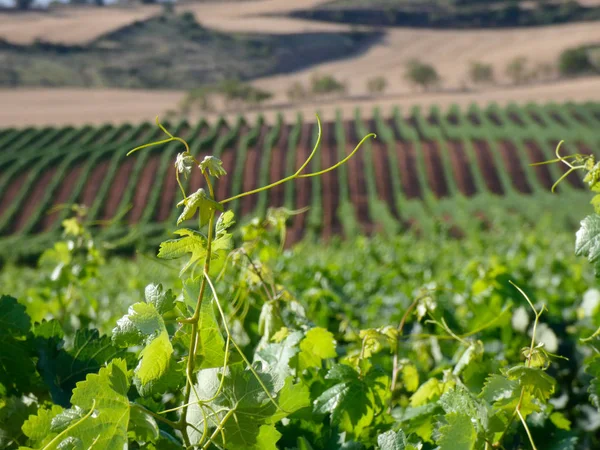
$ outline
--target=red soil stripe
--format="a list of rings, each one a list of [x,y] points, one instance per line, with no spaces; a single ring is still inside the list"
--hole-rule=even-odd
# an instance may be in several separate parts
[[[476,186],[471,172],[469,166],[469,162],[464,150],[463,143],[460,141],[448,141],[448,147],[450,154],[454,176],[460,191],[467,196],[473,196],[476,192]]]
[[[233,179],[233,175],[235,168],[235,150],[232,148],[230,148],[225,150],[221,156],[221,161],[222,159],[224,169],[227,171],[227,175],[219,180],[215,189],[215,195],[218,200],[222,200],[231,196],[232,196],[231,190]],[[244,136],[241,133],[240,136]]]
[[[83,189],[83,193],[79,202],[87,207],[91,207],[96,197],[96,194],[102,183],[106,175],[110,165],[110,159],[104,159],[95,166]]]
[[[548,166],[543,165],[539,166],[534,166],[534,170],[538,179],[546,189],[550,190],[552,185],[554,184],[553,178],[549,170]],[[525,146],[531,163],[541,162],[546,160],[547,158],[538,146],[534,142],[530,141],[526,141]]]
[[[396,148],[401,177],[401,182],[405,195],[408,199],[417,198],[422,198],[421,188],[417,174],[416,155],[412,143],[405,141],[396,141]]]
[[[524,170],[520,162],[517,149],[512,142],[506,141],[501,141],[499,144],[499,149],[505,165],[508,169],[513,185],[519,192],[528,194],[532,192],[532,188],[530,187]]]
[[[287,146],[289,137],[290,127],[289,125],[284,125],[281,130],[280,137],[278,141],[272,150],[270,166],[270,183],[276,182],[286,177],[288,174],[285,173]],[[283,206],[284,200],[285,184],[277,185],[269,191],[268,204],[273,207],[278,207]]]
[[[355,207],[359,222],[365,226],[363,228],[366,233],[372,232],[374,227],[370,216],[368,207],[369,201],[368,197],[364,167],[365,165],[363,152],[359,151],[347,162],[348,165],[350,198]],[[346,144],[346,154],[350,154],[354,149],[358,143],[353,122],[345,122]]]
[[[424,154],[426,170],[430,185],[433,191],[438,198],[448,196],[448,189],[445,178],[445,175],[442,162],[439,153],[437,143],[430,141],[421,141],[421,148]]]
[[[136,186],[133,198],[133,206],[127,218],[129,224],[134,224],[139,222],[145,210],[149,196],[155,182],[158,167],[160,163],[160,155],[153,153],[143,168],[140,177]]]
[[[112,218],[117,214],[119,205],[122,199],[122,197],[128,185],[133,180],[129,179],[135,163],[135,158],[126,158],[124,161],[118,168],[107,195],[107,198],[104,203],[104,208],[102,216],[103,220],[108,220]]]
[[[262,125],[260,132],[259,137],[253,147],[248,149],[246,162],[244,168],[243,190],[244,192],[255,189],[259,187],[259,179],[261,162],[264,149],[265,138],[269,130],[267,125]],[[244,197],[241,199],[241,215],[244,216],[254,211],[258,200],[257,194]]]
[[[301,137],[298,145],[296,158],[297,158],[295,167],[298,168],[305,162],[309,155],[312,148],[308,148],[312,145],[312,125],[305,123],[302,127]],[[296,209],[300,209],[305,207],[310,206],[310,202],[312,186],[310,178],[302,178],[292,181],[295,185]],[[302,213],[294,216],[292,225],[286,241],[286,245],[290,245],[300,240],[303,234],[306,220],[306,213]]]
[[[166,168],[166,174],[164,174],[164,182],[158,203],[157,213],[155,217],[157,222],[162,222],[168,219],[174,207],[175,197],[180,191],[177,182],[175,171],[173,164],[169,164]]]
[[[479,166],[483,174],[483,177],[486,181],[486,185],[491,192],[499,195],[503,195],[503,190],[501,182],[496,170],[490,148],[487,141],[475,140],[473,142]]]
[[[328,172],[321,177],[323,221],[322,236],[325,240],[329,240],[334,232],[333,228],[337,210],[336,200],[339,196],[339,181],[336,176],[337,172]],[[334,146],[332,142],[332,131],[333,124],[329,122],[323,125],[322,144],[321,149],[319,149],[321,161],[321,170],[334,164]]]
[[[372,155],[373,159],[378,193],[379,198],[384,199],[393,215],[398,219],[399,216],[394,199],[393,191],[393,184],[391,178],[390,165],[386,145],[380,140],[373,140],[372,143],[373,151]],[[373,126],[371,129],[375,129]]]
[[[48,185],[52,179],[56,171],[56,166],[52,166],[52,167],[45,169],[40,176],[33,184],[33,188],[28,193],[16,217],[11,224],[10,231],[12,232],[21,230],[37,207]],[[47,211],[43,211],[44,214]]]
[[[80,177],[83,165],[79,163],[67,172],[64,178],[58,187],[54,200],[52,207],[66,203],[71,195],[76,184]],[[45,214],[41,221],[41,227],[44,231],[49,230],[60,215],[60,211],[57,211],[50,214]]]
[[[0,198],[0,217],[1,219],[5,212],[12,203],[14,199],[18,194],[23,184],[29,175],[29,171],[27,171],[18,173],[9,183],[4,193]]]

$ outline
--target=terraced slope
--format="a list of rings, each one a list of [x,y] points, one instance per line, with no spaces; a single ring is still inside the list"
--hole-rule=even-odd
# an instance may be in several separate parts
[[[383,117],[377,109],[365,120],[358,109],[353,117],[338,115],[336,121],[324,123],[321,149],[312,164],[312,171],[328,167],[348,154],[367,132],[376,132],[379,139],[370,141],[347,165],[320,178],[302,179],[252,197],[246,197],[230,204],[239,216],[264,215],[268,206],[285,206],[292,209],[310,206],[309,212],[295,217],[291,224],[290,243],[304,236],[328,238],[380,231],[392,234],[411,226],[426,234],[444,227],[459,235],[470,227],[500,226],[508,220],[537,221],[542,213],[551,210],[557,226],[574,224],[589,198],[577,176],[572,176],[558,188],[560,197],[549,193],[552,183],[562,175],[562,166],[530,167],[530,163],[552,158],[557,141],[567,140],[567,151],[592,152],[600,143],[600,103],[574,103],[499,107],[495,103],[484,109],[474,105],[466,109],[395,110],[391,117]],[[139,152],[136,156],[126,157],[127,150],[160,137],[159,129],[149,123],[120,126],[0,129],[0,258],[37,253],[58,235],[66,210],[48,214],[56,204],[80,203],[90,207],[90,219],[102,222],[97,231],[120,247],[156,244],[175,223],[179,198],[173,167],[174,157],[183,147],[175,143]],[[317,126],[299,116],[296,121],[286,124],[282,118],[269,125],[261,117],[250,124],[242,117],[230,122],[168,123],[170,130],[188,141],[198,158],[211,153],[223,159],[228,175],[215,186],[220,199],[273,182],[294,171],[308,155],[317,137]],[[186,181],[190,192],[202,187],[202,179],[197,173]]]

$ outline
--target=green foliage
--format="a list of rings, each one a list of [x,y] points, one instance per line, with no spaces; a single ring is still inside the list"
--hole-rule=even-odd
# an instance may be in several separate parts
[[[383,93],[386,89],[388,85],[386,77],[381,76],[376,77],[372,78],[367,81],[367,89],[369,93],[374,94],[379,94]]]
[[[518,56],[513,59],[507,63],[505,70],[506,76],[510,79],[512,83],[517,85],[522,84],[528,81],[529,77],[528,61],[526,57],[522,56]]]
[[[342,82],[339,81],[334,77],[330,75],[326,75],[314,74],[310,81],[310,88],[312,94],[318,96],[332,94],[344,94],[346,91],[346,85]]]
[[[558,68],[562,76],[570,76],[584,74],[593,71],[594,67],[591,62],[588,52],[589,52],[589,48],[585,47],[578,47],[565,50],[559,55]]]
[[[410,61],[407,65],[405,76],[406,79],[413,84],[426,90],[437,86],[441,80],[435,68],[431,65],[415,59]]]
[[[469,76],[471,80],[474,84],[488,84],[494,82],[494,73],[492,65],[481,62],[471,62],[469,69]]]

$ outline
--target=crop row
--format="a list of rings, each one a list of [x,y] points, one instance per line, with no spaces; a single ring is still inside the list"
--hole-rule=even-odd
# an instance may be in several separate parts
[[[378,133],[346,165],[321,177],[300,180],[232,202],[231,206],[238,216],[265,215],[268,206],[286,206],[289,210],[310,206],[309,212],[292,218],[290,238],[347,236],[378,231],[393,235],[408,226],[427,234],[443,227],[459,234],[466,229],[500,225],[512,220],[535,222],[544,211],[556,212],[557,223],[571,225],[581,214],[575,209],[587,201],[579,178],[572,174],[559,188],[562,200],[550,193],[550,186],[564,173],[562,165],[530,166],[534,162],[550,159],[559,140],[566,140],[566,152],[592,152],[600,142],[600,103],[540,104],[458,108],[402,111],[397,108],[388,116],[377,109],[367,116],[358,111],[350,118],[338,113],[332,122],[323,122],[321,148],[307,170],[318,171],[344,158],[368,132]],[[56,211],[56,205],[79,203],[89,207],[89,219],[98,223],[99,232],[119,246],[153,245],[172,227],[178,213],[175,207],[181,194],[176,183],[172,162],[183,146],[177,142],[140,151],[135,157],[126,157],[127,151],[137,145],[161,138],[160,130],[148,123],[136,125],[9,129],[0,130],[0,253],[1,257],[38,252],[59,234],[61,221],[70,213],[65,209]],[[215,189],[220,199],[273,182],[293,172],[309,154],[319,133],[315,123],[300,115],[290,124],[280,116],[269,126],[261,115],[252,124],[242,117],[232,121],[166,123],[170,130],[188,141],[192,151],[199,159],[210,153],[222,159],[229,175],[218,182]],[[202,187],[201,175],[195,173],[183,183],[190,192]]]

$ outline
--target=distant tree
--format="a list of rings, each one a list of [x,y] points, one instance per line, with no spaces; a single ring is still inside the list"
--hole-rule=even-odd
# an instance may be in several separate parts
[[[205,112],[214,111],[213,94],[210,88],[203,87],[190,90],[179,105],[180,111],[183,114],[189,114],[193,108],[197,108]]]
[[[374,94],[381,94],[386,90],[387,86],[387,81],[385,77],[381,76],[376,77],[372,78],[367,81],[367,89],[369,93]]]
[[[287,89],[286,94],[289,101],[294,102],[301,101],[309,96],[309,94],[304,86],[300,81],[296,81]]]
[[[530,77],[528,71],[528,61],[526,57],[522,56],[518,56],[513,59],[507,64],[506,69],[506,74],[511,80],[515,84],[522,84],[528,81]]]
[[[223,95],[227,105],[234,103],[244,103],[256,106],[261,104],[274,96],[271,92],[264,90],[242,82],[236,78],[230,78],[222,81],[218,87],[218,91]]]
[[[346,91],[346,85],[336,79],[332,76],[328,75],[323,75],[315,74],[311,79],[311,90],[312,94],[316,95],[339,94],[344,94]]]
[[[425,90],[427,90],[438,85],[441,80],[436,70],[433,66],[415,59],[408,62],[405,77],[405,78],[415,85],[421,87]]]
[[[566,76],[571,76],[589,72],[593,67],[590,63],[588,53],[588,49],[584,47],[578,47],[576,48],[568,49],[562,52],[559,58],[558,68],[561,75]]]
[[[494,76],[493,65],[481,62],[471,62],[469,69],[469,76],[471,80],[474,84],[489,84],[494,82]]]

